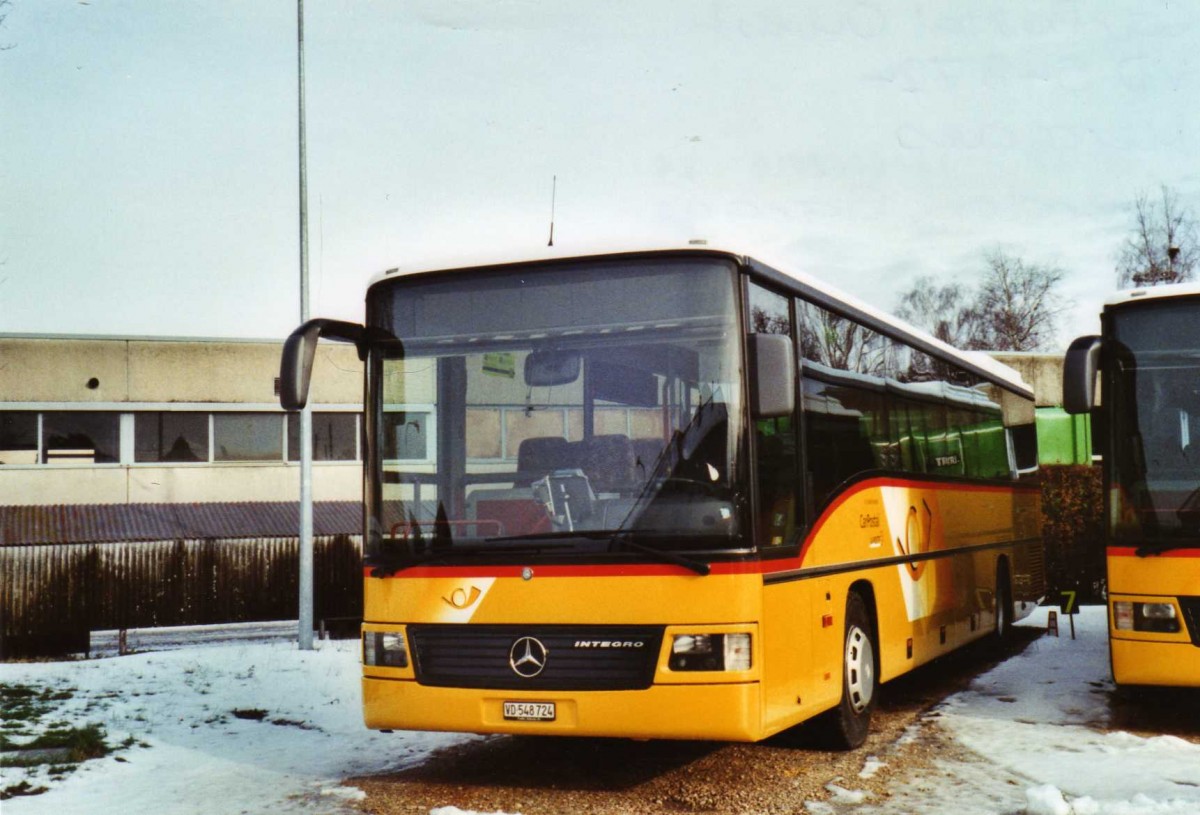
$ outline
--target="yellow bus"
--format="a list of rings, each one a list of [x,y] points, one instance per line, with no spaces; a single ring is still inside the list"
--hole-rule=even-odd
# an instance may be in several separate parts
[[[1102,313],[1102,334],[1075,339],[1067,352],[1064,367],[1064,407],[1071,413],[1095,412],[1093,429],[1104,466],[1107,581],[1111,664],[1114,681],[1121,685],[1200,686],[1200,285],[1176,284],[1117,293],[1107,301]],[[1102,406],[1095,404],[1097,378],[1101,380]]]
[[[970,641],[1006,631],[1043,593],[1033,394],[1013,371],[982,355],[963,354],[811,279],[739,254],[705,247],[619,253],[386,273],[369,287],[365,326],[318,319],[298,328],[285,345],[280,399],[288,410],[303,405],[318,336],[356,342],[366,363],[363,693],[366,725],[378,729],[755,741],[821,715],[833,742],[852,748],[864,740],[879,684]]]

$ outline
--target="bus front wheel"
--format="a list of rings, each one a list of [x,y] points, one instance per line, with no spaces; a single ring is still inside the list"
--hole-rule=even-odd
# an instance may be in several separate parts
[[[863,744],[868,734],[871,713],[875,706],[877,686],[876,648],[872,626],[866,603],[859,593],[851,593],[847,598],[842,678],[842,695],[838,706],[826,714],[825,729],[832,746],[841,749],[853,749]]]

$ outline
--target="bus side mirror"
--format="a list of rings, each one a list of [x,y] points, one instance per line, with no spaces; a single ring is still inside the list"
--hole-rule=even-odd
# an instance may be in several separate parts
[[[1095,391],[1100,360],[1101,338],[1093,335],[1078,338],[1071,343],[1065,355],[1063,371],[1063,406],[1067,413],[1073,414],[1090,413],[1095,405]]]
[[[284,345],[280,371],[280,403],[283,410],[294,411],[304,408],[307,402],[316,347],[321,336],[354,343],[359,346],[361,357],[366,331],[363,326],[341,321],[322,319],[313,319],[303,324],[289,335]]]
[[[789,416],[793,413],[795,405],[795,366],[791,339],[785,335],[754,333],[747,335],[751,401],[750,408],[753,419],[759,419]]]

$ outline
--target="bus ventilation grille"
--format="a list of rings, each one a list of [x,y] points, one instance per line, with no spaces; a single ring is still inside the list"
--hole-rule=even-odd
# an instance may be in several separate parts
[[[1015,599],[1037,601],[1046,595],[1046,576],[1044,548],[1040,541],[1035,545],[1018,547],[1014,555],[1013,587]]]
[[[1183,613],[1187,627],[1194,645],[1200,646],[1200,597],[1180,597],[1179,600]]]
[[[417,682],[431,686],[473,688],[549,690],[620,690],[645,689],[652,684],[663,635],[663,627],[633,626],[553,626],[409,625],[408,630]],[[530,654],[536,660],[519,666],[525,675],[519,674],[513,663]],[[522,642],[531,637],[536,643]]]

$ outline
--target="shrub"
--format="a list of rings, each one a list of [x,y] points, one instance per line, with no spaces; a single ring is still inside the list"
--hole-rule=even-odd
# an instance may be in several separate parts
[[[1063,591],[1076,591],[1077,602],[1103,602],[1105,595],[1104,507],[1101,467],[1084,465],[1046,466],[1041,468],[1042,485],[1043,537],[1045,548],[1048,596],[1053,600],[1058,599]]]

